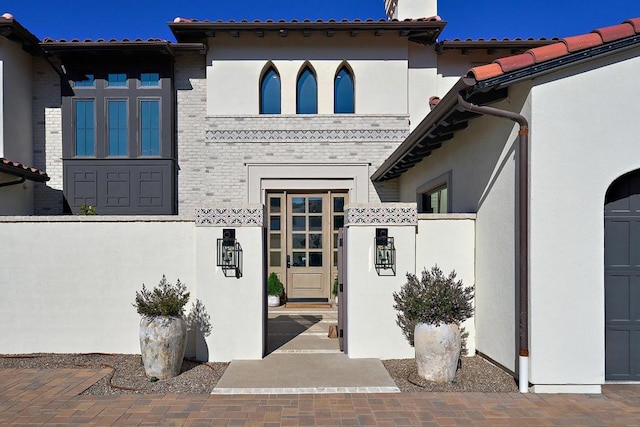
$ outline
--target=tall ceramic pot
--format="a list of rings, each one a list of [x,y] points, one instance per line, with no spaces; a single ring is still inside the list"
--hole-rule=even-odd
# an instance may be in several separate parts
[[[186,348],[187,339],[187,326],[185,321],[181,317],[165,316],[143,316],[140,325],[140,335],[139,333],[142,360],[147,377],[155,377],[159,379],[166,379],[179,375]]]
[[[430,381],[441,382],[450,382],[454,379],[460,354],[461,344],[461,334],[458,325],[454,324],[442,324],[438,326],[423,323],[419,323],[415,326],[414,335],[414,341],[415,355],[418,373],[420,377]]]

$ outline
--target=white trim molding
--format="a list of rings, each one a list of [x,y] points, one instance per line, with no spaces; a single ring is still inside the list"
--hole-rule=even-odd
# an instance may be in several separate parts
[[[248,178],[248,199],[250,203],[264,203],[266,190],[315,190],[319,189],[328,190],[348,190],[351,201],[363,203],[367,203],[369,199],[369,163],[335,164],[303,163],[279,163],[267,164],[262,163],[258,164],[247,164]]]

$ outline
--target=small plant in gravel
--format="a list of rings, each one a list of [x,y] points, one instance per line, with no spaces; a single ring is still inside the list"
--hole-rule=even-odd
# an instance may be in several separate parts
[[[454,270],[446,277],[437,265],[429,271],[423,270],[420,280],[415,274],[407,273],[407,281],[401,288],[400,292],[394,292],[393,297],[395,302],[394,307],[398,312],[396,323],[402,330],[404,335],[412,346],[414,345],[414,331],[416,323],[425,323],[437,326],[441,324],[459,324],[473,315],[472,301],[474,296],[474,286],[465,287],[460,279],[456,281],[456,274]]]
[[[187,290],[186,285],[177,280],[174,285],[167,280],[164,274],[158,285],[152,290],[147,289],[143,283],[141,292],[136,291],[136,296],[134,306],[140,315],[149,317],[158,316],[167,316],[184,317],[184,307],[188,302],[190,294]]]

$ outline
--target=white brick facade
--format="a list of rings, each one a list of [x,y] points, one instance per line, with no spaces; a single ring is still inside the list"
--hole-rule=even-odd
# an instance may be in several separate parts
[[[46,171],[51,180],[45,183],[38,183],[35,188],[35,215],[58,215],[63,213],[63,173],[62,150],[62,126],[60,77],[46,61],[38,58],[34,58],[34,66],[33,77],[34,81],[33,110],[33,127],[34,167]]]

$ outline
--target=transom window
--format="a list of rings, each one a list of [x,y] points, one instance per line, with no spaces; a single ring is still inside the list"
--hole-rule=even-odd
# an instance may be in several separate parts
[[[299,114],[317,114],[317,84],[316,77],[310,67],[306,66],[299,76],[297,84],[296,112]]]
[[[334,112],[338,114],[353,114],[355,110],[354,105],[354,90],[353,77],[347,68],[343,66],[338,72],[335,77],[334,86]]]
[[[145,87],[154,87],[159,86],[160,82],[160,80],[159,73],[141,73],[140,78],[140,86]]]
[[[74,82],[74,86],[79,87],[92,87],[94,84],[94,75],[92,74],[86,74],[85,73],[84,78],[76,79]]]
[[[107,82],[107,86],[112,87],[126,87],[127,83],[127,77],[126,73],[109,73],[108,75]]]

